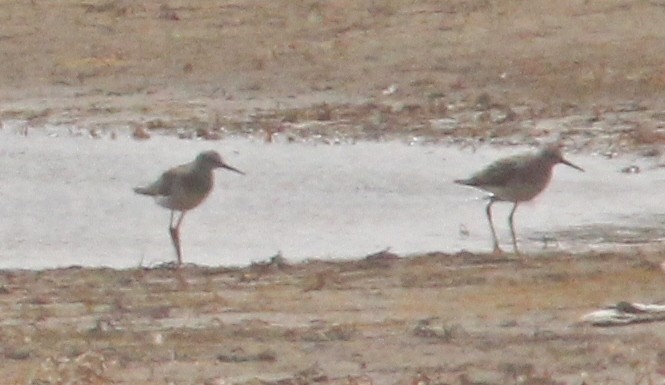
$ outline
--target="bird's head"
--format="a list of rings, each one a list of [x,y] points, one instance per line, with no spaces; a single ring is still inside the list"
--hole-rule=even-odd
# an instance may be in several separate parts
[[[237,173],[244,175],[245,173],[225,163],[224,161],[218,152],[213,150],[200,153],[197,157],[195,161],[198,167],[209,170],[216,168],[224,168]]]
[[[548,144],[541,149],[541,157],[546,160],[549,164],[554,165],[560,163],[576,169],[580,171],[584,172],[584,169],[572,163],[564,158],[561,151],[563,145],[559,142],[558,142]]]

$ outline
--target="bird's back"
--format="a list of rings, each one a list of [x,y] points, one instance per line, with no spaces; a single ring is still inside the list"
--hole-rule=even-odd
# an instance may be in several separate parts
[[[480,188],[494,194],[497,199],[514,202],[531,200],[546,187],[550,179],[552,165],[548,164],[535,154],[522,154],[500,159],[467,179],[458,180],[454,182],[461,184]]]
[[[147,186],[134,188],[135,193],[152,196],[166,196],[171,195],[174,183],[178,183],[177,180],[181,174],[182,175],[191,172],[192,164],[186,164],[172,168],[165,172],[153,183]]]
[[[135,188],[134,191],[141,194],[154,196],[158,204],[162,206],[173,210],[184,211],[194,208],[202,202],[210,192],[214,184],[212,170],[206,169],[199,169],[195,167],[194,163],[189,163],[171,169],[163,173],[158,180],[149,186]]]

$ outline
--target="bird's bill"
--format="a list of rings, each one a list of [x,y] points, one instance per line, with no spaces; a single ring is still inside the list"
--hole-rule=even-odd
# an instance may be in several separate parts
[[[568,166],[576,169],[582,172],[586,171],[582,168],[570,162],[565,159],[561,159],[560,163],[564,164]]]
[[[219,167],[238,173],[242,175],[245,175],[245,173],[231,166],[224,163],[223,163],[219,165],[221,166]]]

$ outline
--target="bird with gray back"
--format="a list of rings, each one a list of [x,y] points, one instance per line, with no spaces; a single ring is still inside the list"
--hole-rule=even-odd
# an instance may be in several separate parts
[[[228,165],[216,151],[206,151],[199,154],[192,162],[172,168],[165,172],[153,183],[147,186],[134,188],[136,193],[155,197],[157,203],[161,206],[171,210],[170,224],[169,229],[171,237],[176,253],[178,266],[182,265],[182,253],[180,244],[179,229],[186,212],[198,206],[209,194],[214,186],[213,169],[222,168],[244,175],[242,171]],[[176,212],[180,212],[179,218],[174,222]]]
[[[501,253],[495,229],[492,220],[491,208],[493,203],[499,201],[513,202],[513,207],[508,218],[515,253],[519,254],[514,227],[513,216],[519,203],[531,200],[544,190],[550,181],[553,167],[560,163],[581,171],[585,170],[565,159],[561,152],[561,146],[558,142],[544,146],[535,153],[521,154],[500,159],[496,161],[467,179],[455,180],[455,183],[475,187],[491,193],[486,209],[486,214],[489,222],[493,240],[495,253]]]

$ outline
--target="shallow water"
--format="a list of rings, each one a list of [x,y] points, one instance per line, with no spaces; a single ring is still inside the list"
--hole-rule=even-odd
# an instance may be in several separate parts
[[[151,182],[169,167],[190,161],[200,150],[217,149],[230,164],[248,173],[245,177],[221,170],[216,172],[216,188],[208,199],[184,218],[181,234],[185,262],[209,265],[243,265],[268,258],[280,251],[289,261],[313,258],[355,258],[387,248],[401,255],[433,250],[455,252],[464,249],[476,252],[491,251],[491,240],[484,210],[484,192],[454,184],[452,180],[469,175],[496,158],[528,149],[520,148],[505,150],[482,148],[475,152],[441,145],[409,145],[399,142],[364,142],[353,144],[278,143],[268,144],[244,137],[211,142],[155,136],[146,142],[121,137],[115,140],[36,132],[24,137],[9,129],[0,130],[0,176],[1,182],[0,268],[41,268],[71,265],[125,267],[158,264],[176,259],[168,233],[169,212],[155,204],[151,198],[133,194],[132,187]],[[600,156],[568,154],[570,160],[586,169],[586,174],[559,164],[548,189],[532,202],[521,204],[514,218],[522,251],[537,251],[546,247],[577,251],[623,243],[655,242],[664,237],[664,210],[659,192],[665,187],[665,170],[629,157],[608,160]],[[495,204],[495,219],[503,247],[510,251],[510,238],[506,220],[511,204]],[[639,164],[643,171],[637,174],[621,174],[620,169],[631,164]]]

